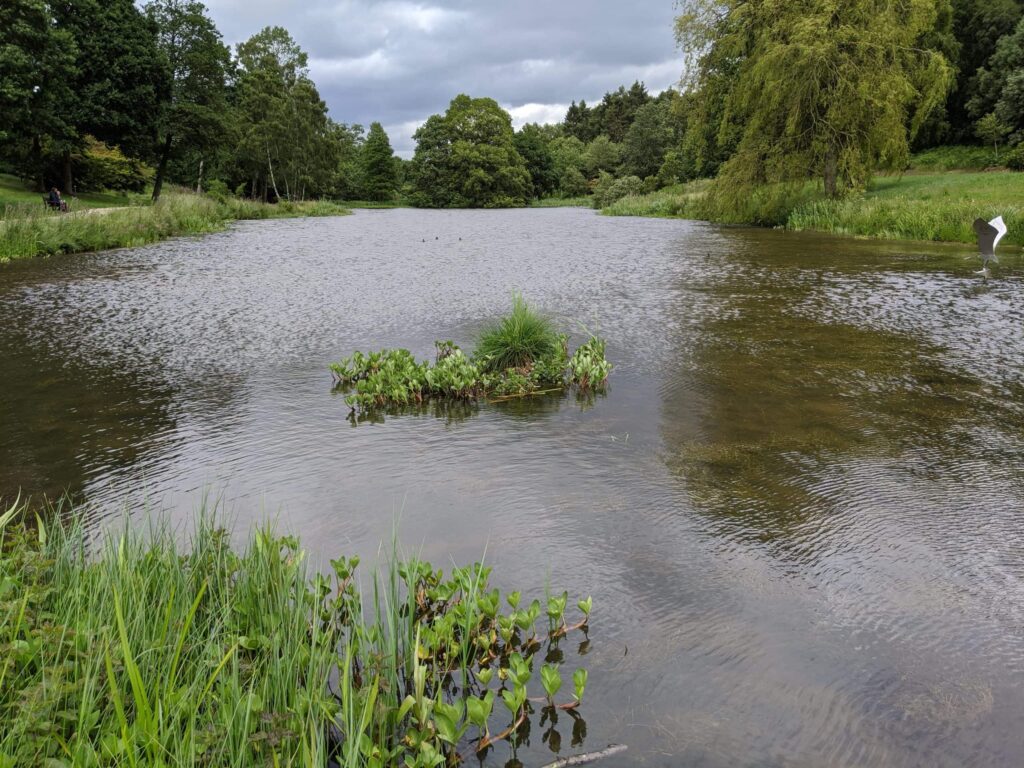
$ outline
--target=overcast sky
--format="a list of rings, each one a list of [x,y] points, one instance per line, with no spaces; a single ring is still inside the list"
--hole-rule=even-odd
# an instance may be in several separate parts
[[[336,121],[367,124],[377,119],[385,126],[396,151],[409,158],[413,150],[412,131],[430,115],[442,111],[457,93],[492,97],[510,111],[516,124],[560,121],[571,100],[597,101],[607,91],[640,79],[655,93],[678,82],[683,61],[673,45],[673,0],[426,0],[422,3],[403,0],[204,0],[227,43],[234,45],[266,26],[283,25],[309,55],[312,76]]]

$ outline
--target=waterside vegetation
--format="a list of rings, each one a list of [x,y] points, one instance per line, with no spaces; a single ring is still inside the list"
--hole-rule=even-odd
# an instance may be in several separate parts
[[[475,753],[481,756],[503,744],[514,755],[537,713],[549,725],[543,740],[557,753],[562,742],[556,726],[560,713],[572,719],[573,745],[581,743],[585,725],[578,711],[588,682],[587,670],[567,660],[569,639],[579,638],[579,654],[587,652],[591,598],[569,605],[566,592],[527,602],[518,591],[502,594],[488,585],[491,569],[479,563],[444,573],[425,562],[394,556],[360,589],[356,557],[331,560],[329,576],[316,571],[296,539],[257,529],[243,550],[232,549],[227,533],[202,516],[187,548],[181,548],[171,530],[155,522],[144,536],[129,529],[96,541],[76,519],[23,525],[26,505],[14,504],[0,518],[0,766],[73,765],[88,768],[104,766],[339,766],[359,768],[454,766]]]
[[[1009,229],[1003,244],[1024,246],[1024,181],[1019,174],[1004,171],[977,172],[913,173],[901,176],[882,176],[874,178],[865,192],[834,199],[823,198],[811,185],[781,185],[763,188],[750,195],[740,210],[724,211],[708,193],[714,182],[707,180],[678,185],[649,194],[621,198],[602,210],[605,215],[627,216],[676,217],[732,223],[751,223],[794,230],[810,230],[845,235],[896,239],[974,243],[976,236],[971,227],[974,218],[1002,215]]]
[[[0,263],[35,256],[92,251],[110,248],[139,246],[175,236],[202,234],[218,231],[234,220],[343,215],[350,211],[328,201],[282,202],[275,205],[228,196],[219,198],[180,192],[164,194],[155,204],[65,214],[43,210],[39,205],[21,209],[0,221]]]
[[[557,331],[550,319],[531,309],[520,295],[515,295],[511,312],[485,328],[481,334],[475,351],[469,355],[451,341],[436,341],[436,362],[419,361],[406,349],[387,349],[366,354],[358,352],[330,366],[337,388],[346,393],[346,401],[354,411],[367,411],[387,406],[419,404],[431,399],[467,401],[530,396],[574,387],[581,393],[603,392],[612,367],[605,357],[605,341],[593,336],[569,355],[568,336]]]

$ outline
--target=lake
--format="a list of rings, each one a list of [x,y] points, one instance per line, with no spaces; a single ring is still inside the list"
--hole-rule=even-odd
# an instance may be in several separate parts
[[[583,745],[572,747],[572,721],[560,720],[561,754],[624,742],[630,750],[605,764],[645,766],[1018,766],[1024,759],[1024,265],[1008,248],[991,282],[980,282],[974,247],[862,241],[675,221],[600,217],[589,210],[424,211],[360,211],[351,217],[239,223],[221,234],[130,249],[17,263],[0,269],[0,496],[71,493],[84,500],[96,528],[163,513],[186,530],[205,497],[234,521],[239,541],[251,524],[274,519],[319,558],[358,553],[372,561],[397,524],[402,545],[443,567],[486,557],[495,585],[542,597],[546,585],[594,600]],[[435,338],[470,346],[484,322],[507,310],[514,290],[557,318],[577,344],[590,331],[607,338],[607,356],[615,365],[606,396],[583,402],[571,394],[525,401],[409,411],[354,425],[326,366],[353,351],[401,346],[431,358]],[[535,723],[522,763],[537,766],[553,758]],[[488,764],[503,765],[510,751],[499,747]]]

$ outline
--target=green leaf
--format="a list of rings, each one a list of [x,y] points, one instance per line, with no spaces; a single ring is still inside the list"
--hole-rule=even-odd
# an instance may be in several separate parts
[[[588,596],[585,600],[578,601],[577,605],[583,614],[589,617],[592,607],[592,597]]]
[[[588,678],[588,674],[587,670],[583,668],[579,668],[573,673],[574,695],[577,701],[582,701],[584,692]]]
[[[541,669],[541,678],[542,684],[549,698],[552,699],[556,696],[562,685],[562,679],[557,666],[551,665],[544,665]]]

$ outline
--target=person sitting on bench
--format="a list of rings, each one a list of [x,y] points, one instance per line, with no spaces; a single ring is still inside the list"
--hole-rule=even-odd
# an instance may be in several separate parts
[[[46,199],[47,205],[51,208],[66,212],[68,210],[66,201],[62,199],[60,192],[57,187],[52,187]]]

